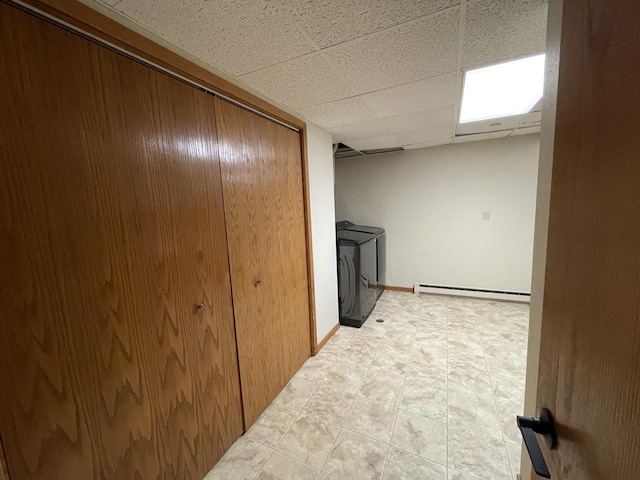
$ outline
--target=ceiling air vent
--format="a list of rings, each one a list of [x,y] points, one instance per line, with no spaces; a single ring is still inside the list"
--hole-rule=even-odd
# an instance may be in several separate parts
[[[381,149],[361,150],[363,151],[356,150],[342,143],[337,143],[339,144],[334,144],[334,158],[339,159],[357,157],[402,151],[405,149],[400,147],[385,148]]]
[[[338,159],[356,157],[363,156],[365,153],[353,149],[342,143],[337,143],[339,144],[334,144],[334,158]]]
[[[404,147],[393,147],[391,148],[375,149],[367,150],[363,150],[362,152],[365,156],[368,155],[374,155],[379,154],[396,152],[400,151],[404,151]]]

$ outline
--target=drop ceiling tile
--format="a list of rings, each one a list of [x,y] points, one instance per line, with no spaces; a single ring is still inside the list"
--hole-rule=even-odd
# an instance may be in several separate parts
[[[525,115],[517,115],[513,116],[492,119],[475,122],[463,123],[458,125],[455,132],[460,135],[483,133],[507,130],[511,130],[518,127],[525,117]]]
[[[531,134],[540,133],[541,129],[540,125],[537,126],[525,127],[517,129],[510,134],[510,136],[515,136]]]
[[[489,132],[490,133],[471,134],[459,136],[459,135],[454,138],[454,143],[463,143],[484,140],[496,139],[500,138],[504,138],[510,135],[513,130],[503,130],[505,131]]]
[[[264,95],[291,108],[296,109],[333,101],[355,95],[353,90],[333,68],[322,52],[301,57],[238,77],[242,82]]]
[[[343,142],[364,139],[379,136],[389,135],[388,125],[381,120],[372,120],[369,121],[335,127],[329,129],[333,136],[334,141]]]
[[[399,133],[394,135],[401,145],[409,145],[429,142],[446,138],[453,137],[455,127],[452,123],[451,125],[443,125],[417,130]]]
[[[341,43],[433,13],[460,3],[460,0],[350,0],[332,1],[310,0],[284,0],[285,8],[291,11],[294,18],[317,45],[324,48]]]
[[[142,24],[164,38],[203,60],[233,75],[238,75],[291,59],[314,51],[314,47],[309,44],[294,22],[289,20],[284,11],[275,7],[273,3],[265,0],[229,0],[180,2],[169,0],[125,0],[115,5],[115,9]]]
[[[448,105],[450,106],[441,107],[424,111],[411,113],[382,119],[382,122],[386,125],[391,133],[400,133],[409,131],[422,130],[428,127],[434,126],[449,125],[455,122],[455,105]]]
[[[360,97],[354,97],[300,109],[297,111],[312,122],[324,128],[328,128],[377,119],[376,115]]]
[[[456,70],[457,62],[458,28],[459,7],[454,7],[436,14],[390,28],[325,50],[341,76],[347,79],[359,94],[407,83],[452,72]]]
[[[380,90],[362,95],[362,99],[368,106],[375,113],[381,118],[419,111],[454,104],[458,101],[461,90],[461,82],[462,76],[454,73],[431,78]]]
[[[405,145],[402,147],[406,150],[418,149],[446,145],[451,144],[453,139],[452,137],[447,137],[447,138],[435,140],[428,142],[421,143],[409,145]]]
[[[401,146],[397,141],[393,135],[385,135],[387,136],[373,137],[364,139],[348,141],[343,143],[354,149],[359,151],[366,150],[389,148],[397,147]]]
[[[465,70],[475,67],[539,53],[545,50],[546,23],[548,5],[542,0],[470,0],[467,6],[463,62],[463,66]]]

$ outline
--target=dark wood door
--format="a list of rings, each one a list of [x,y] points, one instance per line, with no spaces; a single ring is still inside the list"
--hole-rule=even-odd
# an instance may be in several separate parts
[[[640,283],[640,95],[637,78],[640,73],[640,11],[637,2],[628,0],[563,0],[563,11],[554,151],[537,406],[551,409],[558,423],[559,441],[557,450],[543,449],[553,479],[629,480],[638,478],[640,468]]]
[[[303,197],[300,137],[298,133],[222,100],[216,99],[216,112],[233,292],[245,421],[245,427],[249,427],[282,389],[311,353],[308,286]]]
[[[0,318],[0,433],[11,479],[200,479],[242,432],[242,417],[221,187],[212,96],[24,12],[0,3],[0,179]]]

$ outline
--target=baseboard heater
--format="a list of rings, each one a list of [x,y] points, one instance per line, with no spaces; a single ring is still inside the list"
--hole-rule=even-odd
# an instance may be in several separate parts
[[[493,299],[500,300],[506,300],[526,303],[530,302],[530,293],[493,290],[472,288],[435,285],[416,283],[414,286],[414,294],[427,293],[468,297]]]

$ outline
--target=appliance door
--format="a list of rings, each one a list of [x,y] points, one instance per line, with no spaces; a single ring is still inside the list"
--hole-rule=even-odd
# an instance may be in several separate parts
[[[354,256],[357,252],[355,246],[339,245],[338,264],[338,278],[340,317],[348,318],[352,316],[356,307],[356,270],[354,262]]]
[[[360,319],[364,322],[368,317],[376,304],[378,295],[377,294],[378,290],[376,287],[377,267],[377,263],[376,259],[377,255],[376,243],[373,239],[360,245],[360,270],[359,274],[360,288],[359,305],[360,303]]]
[[[386,233],[382,232],[379,236],[378,234],[376,241],[377,245],[377,277],[378,297],[383,293],[385,284],[386,268]]]

